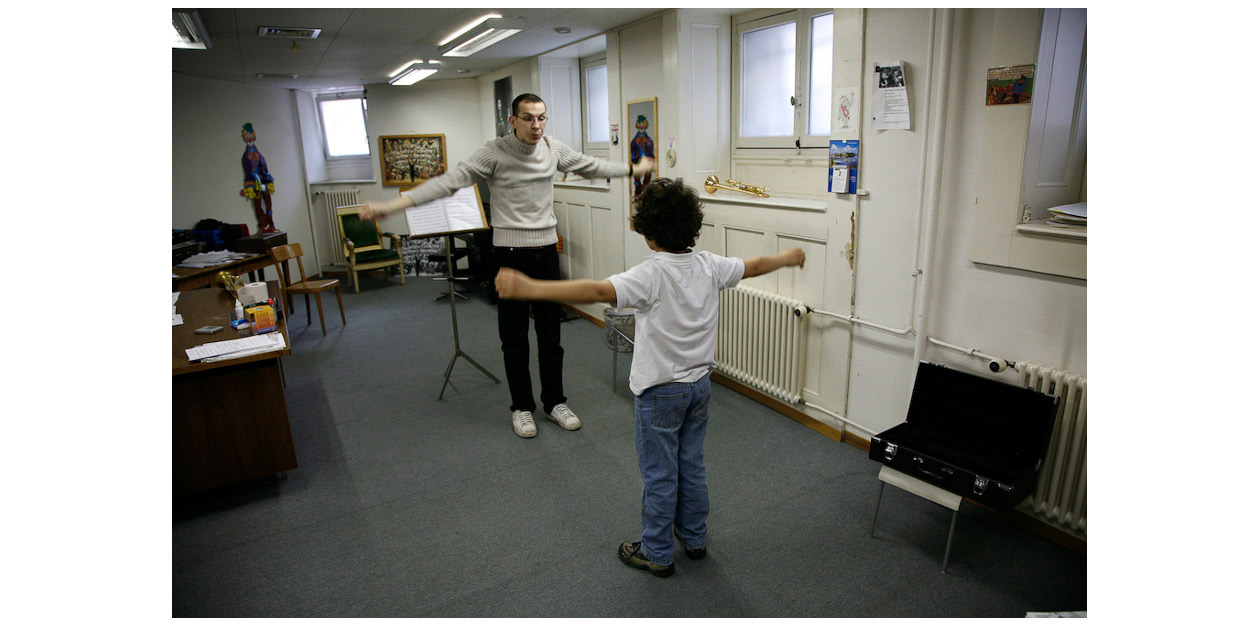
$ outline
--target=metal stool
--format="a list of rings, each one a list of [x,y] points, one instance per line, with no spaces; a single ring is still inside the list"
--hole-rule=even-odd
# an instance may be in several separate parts
[[[616,391],[617,371],[617,353],[632,353],[634,345],[634,335],[635,323],[633,310],[618,310],[609,308],[604,310],[604,318],[608,347],[613,351],[613,390]]]
[[[875,524],[885,483],[891,484],[906,491],[953,510],[945,551],[942,572],[946,573],[959,508],[963,497],[886,466],[882,466],[878,476],[880,483],[880,488],[871,529],[870,536],[874,538]]]

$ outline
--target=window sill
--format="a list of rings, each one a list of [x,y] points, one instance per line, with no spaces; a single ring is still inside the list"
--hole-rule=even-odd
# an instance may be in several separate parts
[[[1020,224],[1016,226],[1016,232],[1028,235],[1039,235],[1080,240],[1087,240],[1087,229],[1084,227],[1058,227],[1049,225],[1043,220],[1025,224]]]

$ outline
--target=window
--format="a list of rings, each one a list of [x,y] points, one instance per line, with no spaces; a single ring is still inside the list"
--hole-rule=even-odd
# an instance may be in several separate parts
[[[351,158],[367,158],[370,152],[366,126],[366,100],[361,92],[322,95],[317,97],[319,114],[324,136],[325,154],[328,159]]]
[[[589,153],[593,151],[608,151],[610,138],[609,120],[608,72],[606,58],[602,56],[593,58],[583,59],[581,63],[582,72],[581,89],[582,93],[583,151]]]
[[[1086,9],[1045,9],[1041,30],[1023,178],[1023,206],[1027,207],[1029,218],[1035,220],[1049,216],[1048,208],[1080,201],[1086,151],[1086,65],[1085,61]]]
[[[738,94],[734,100],[735,139],[737,148],[825,147],[830,139],[833,13],[817,9],[798,9],[766,16],[763,12],[745,14],[737,19],[734,58]]]

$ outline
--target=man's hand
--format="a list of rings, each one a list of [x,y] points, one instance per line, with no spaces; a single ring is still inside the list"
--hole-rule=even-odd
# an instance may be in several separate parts
[[[384,217],[388,214],[380,203],[367,203],[360,208],[359,212],[359,216],[362,220],[369,221],[374,221]]]
[[[499,271],[495,279],[495,286],[500,298],[509,299],[519,299],[528,277],[517,270],[503,266]]]
[[[655,162],[654,159],[647,157],[642,157],[638,162],[632,164],[631,171],[632,176],[636,177],[640,177],[654,170],[655,166]]]

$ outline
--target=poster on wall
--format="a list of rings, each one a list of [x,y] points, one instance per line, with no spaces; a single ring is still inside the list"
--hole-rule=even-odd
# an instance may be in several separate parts
[[[509,76],[494,81],[494,90],[496,121],[496,138],[505,136],[512,130],[507,119],[512,115],[511,104],[513,98],[511,77]]]
[[[381,136],[381,173],[384,186],[401,186],[414,185],[444,173],[446,169],[445,139],[443,133],[432,135],[413,135]]]
[[[1031,104],[1035,64],[1024,65],[1000,67],[988,69],[986,84],[986,106],[1012,104]]]
[[[828,191],[835,193],[856,193],[858,165],[859,140],[830,140],[829,152]]]
[[[629,143],[629,158],[632,163],[637,163],[640,159],[645,157],[656,160],[654,139],[659,136],[659,130],[656,126],[657,118],[657,98],[652,98],[627,101],[627,122],[634,127],[635,133]],[[637,197],[659,171],[659,165],[654,165],[653,170],[640,177],[634,177],[631,188],[631,200]]]
[[[874,112],[872,127],[876,130],[910,130],[910,115],[905,74],[903,68],[904,62],[898,61],[894,63],[877,63],[874,68],[876,85],[873,102]]]

